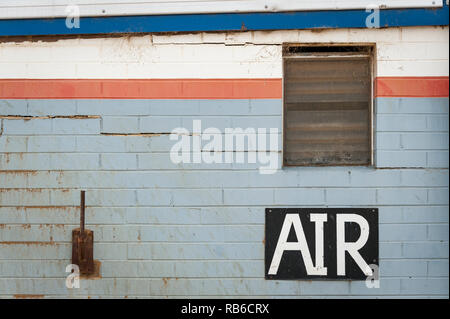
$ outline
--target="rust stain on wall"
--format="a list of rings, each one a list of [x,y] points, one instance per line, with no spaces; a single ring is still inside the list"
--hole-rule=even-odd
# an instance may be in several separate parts
[[[13,207],[17,210],[40,210],[67,210],[71,209],[78,208],[78,206],[15,206]]]
[[[41,299],[45,297],[45,295],[41,294],[16,294],[12,296],[16,299]]]
[[[88,275],[84,274],[80,274],[80,279],[93,280],[97,280],[102,278],[100,270],[101,268],[101,262],[98,260],[94,260],[94,271],[93,273]]]
[[[41,229],[45,227],[47,227],[54,228],[52,227],[58,228],[62,228],[62,229],[67,225],[63,224],[51,224],[48,223],[44,224],[39,224],[38,228]]]
[[[35,245],[40,246],[55,246],[59,245],[59,244],[55,242],[51,242],[33,241],[2,241],[1,240],[0,245],[22,245],[31,246]]]
[[[22,174],[29,174],[34,175],[38,173],[38,171],[34,170],[0,170],[0,174],[13,174],[17,175]]]

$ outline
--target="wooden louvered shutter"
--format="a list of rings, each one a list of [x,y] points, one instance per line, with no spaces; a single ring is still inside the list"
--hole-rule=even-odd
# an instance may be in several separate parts
[[[371,59],[369,54],[334,52],[310,53],[302,55],[292,55],[284,58],[284,165],[291,166],[296,165],[303,166],[326,165],[370,165],[372,156],[371,115],[372,84],[371,75]]]

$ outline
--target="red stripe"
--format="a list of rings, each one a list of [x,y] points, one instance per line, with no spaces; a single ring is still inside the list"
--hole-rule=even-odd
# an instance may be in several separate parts
[[[81,79],[77,80],[67,79],[53,79],[49,80],[39,79],[0,79],[0,98],[5,99],[68,99],[72,98],[87,99],[93,98],[128,99],[245,99],[282,98],[282,79],[116,79]],[[375,97],[449,97],[449,77],[378,77],[375,81]]]
[[[62,79],[49,80],[37,79],[13,79],[11,80],[0,80],[0,97],[4,99],[40,99],[99,98],[148,99],[245,99],[282,98],[282,79],[142,79],[109,79],[105,80],[95,79],[68,80]]]
[[[449,97],[449,77],[377,77],[375,84],[375,96],[378,97]]]

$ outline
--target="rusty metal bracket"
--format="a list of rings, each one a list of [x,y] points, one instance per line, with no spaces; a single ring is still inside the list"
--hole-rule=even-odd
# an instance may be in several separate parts
[[[93,255],[93,244],[94,236],[93,231],[85,229],[85,191],[81,191],[80,214],[80,228],[73,229],[72,234],[72,264],[78,265],[80,270],[80,274],[87,275],[93,274],[95,271]]]

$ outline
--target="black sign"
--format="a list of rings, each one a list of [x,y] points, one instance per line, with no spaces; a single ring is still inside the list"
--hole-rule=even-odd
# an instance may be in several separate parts
[[[265,235],[265,279],[356,279],[363,280],[374,274],[374,268],[378,268],[378,209],[374,208],[266,208]]]

